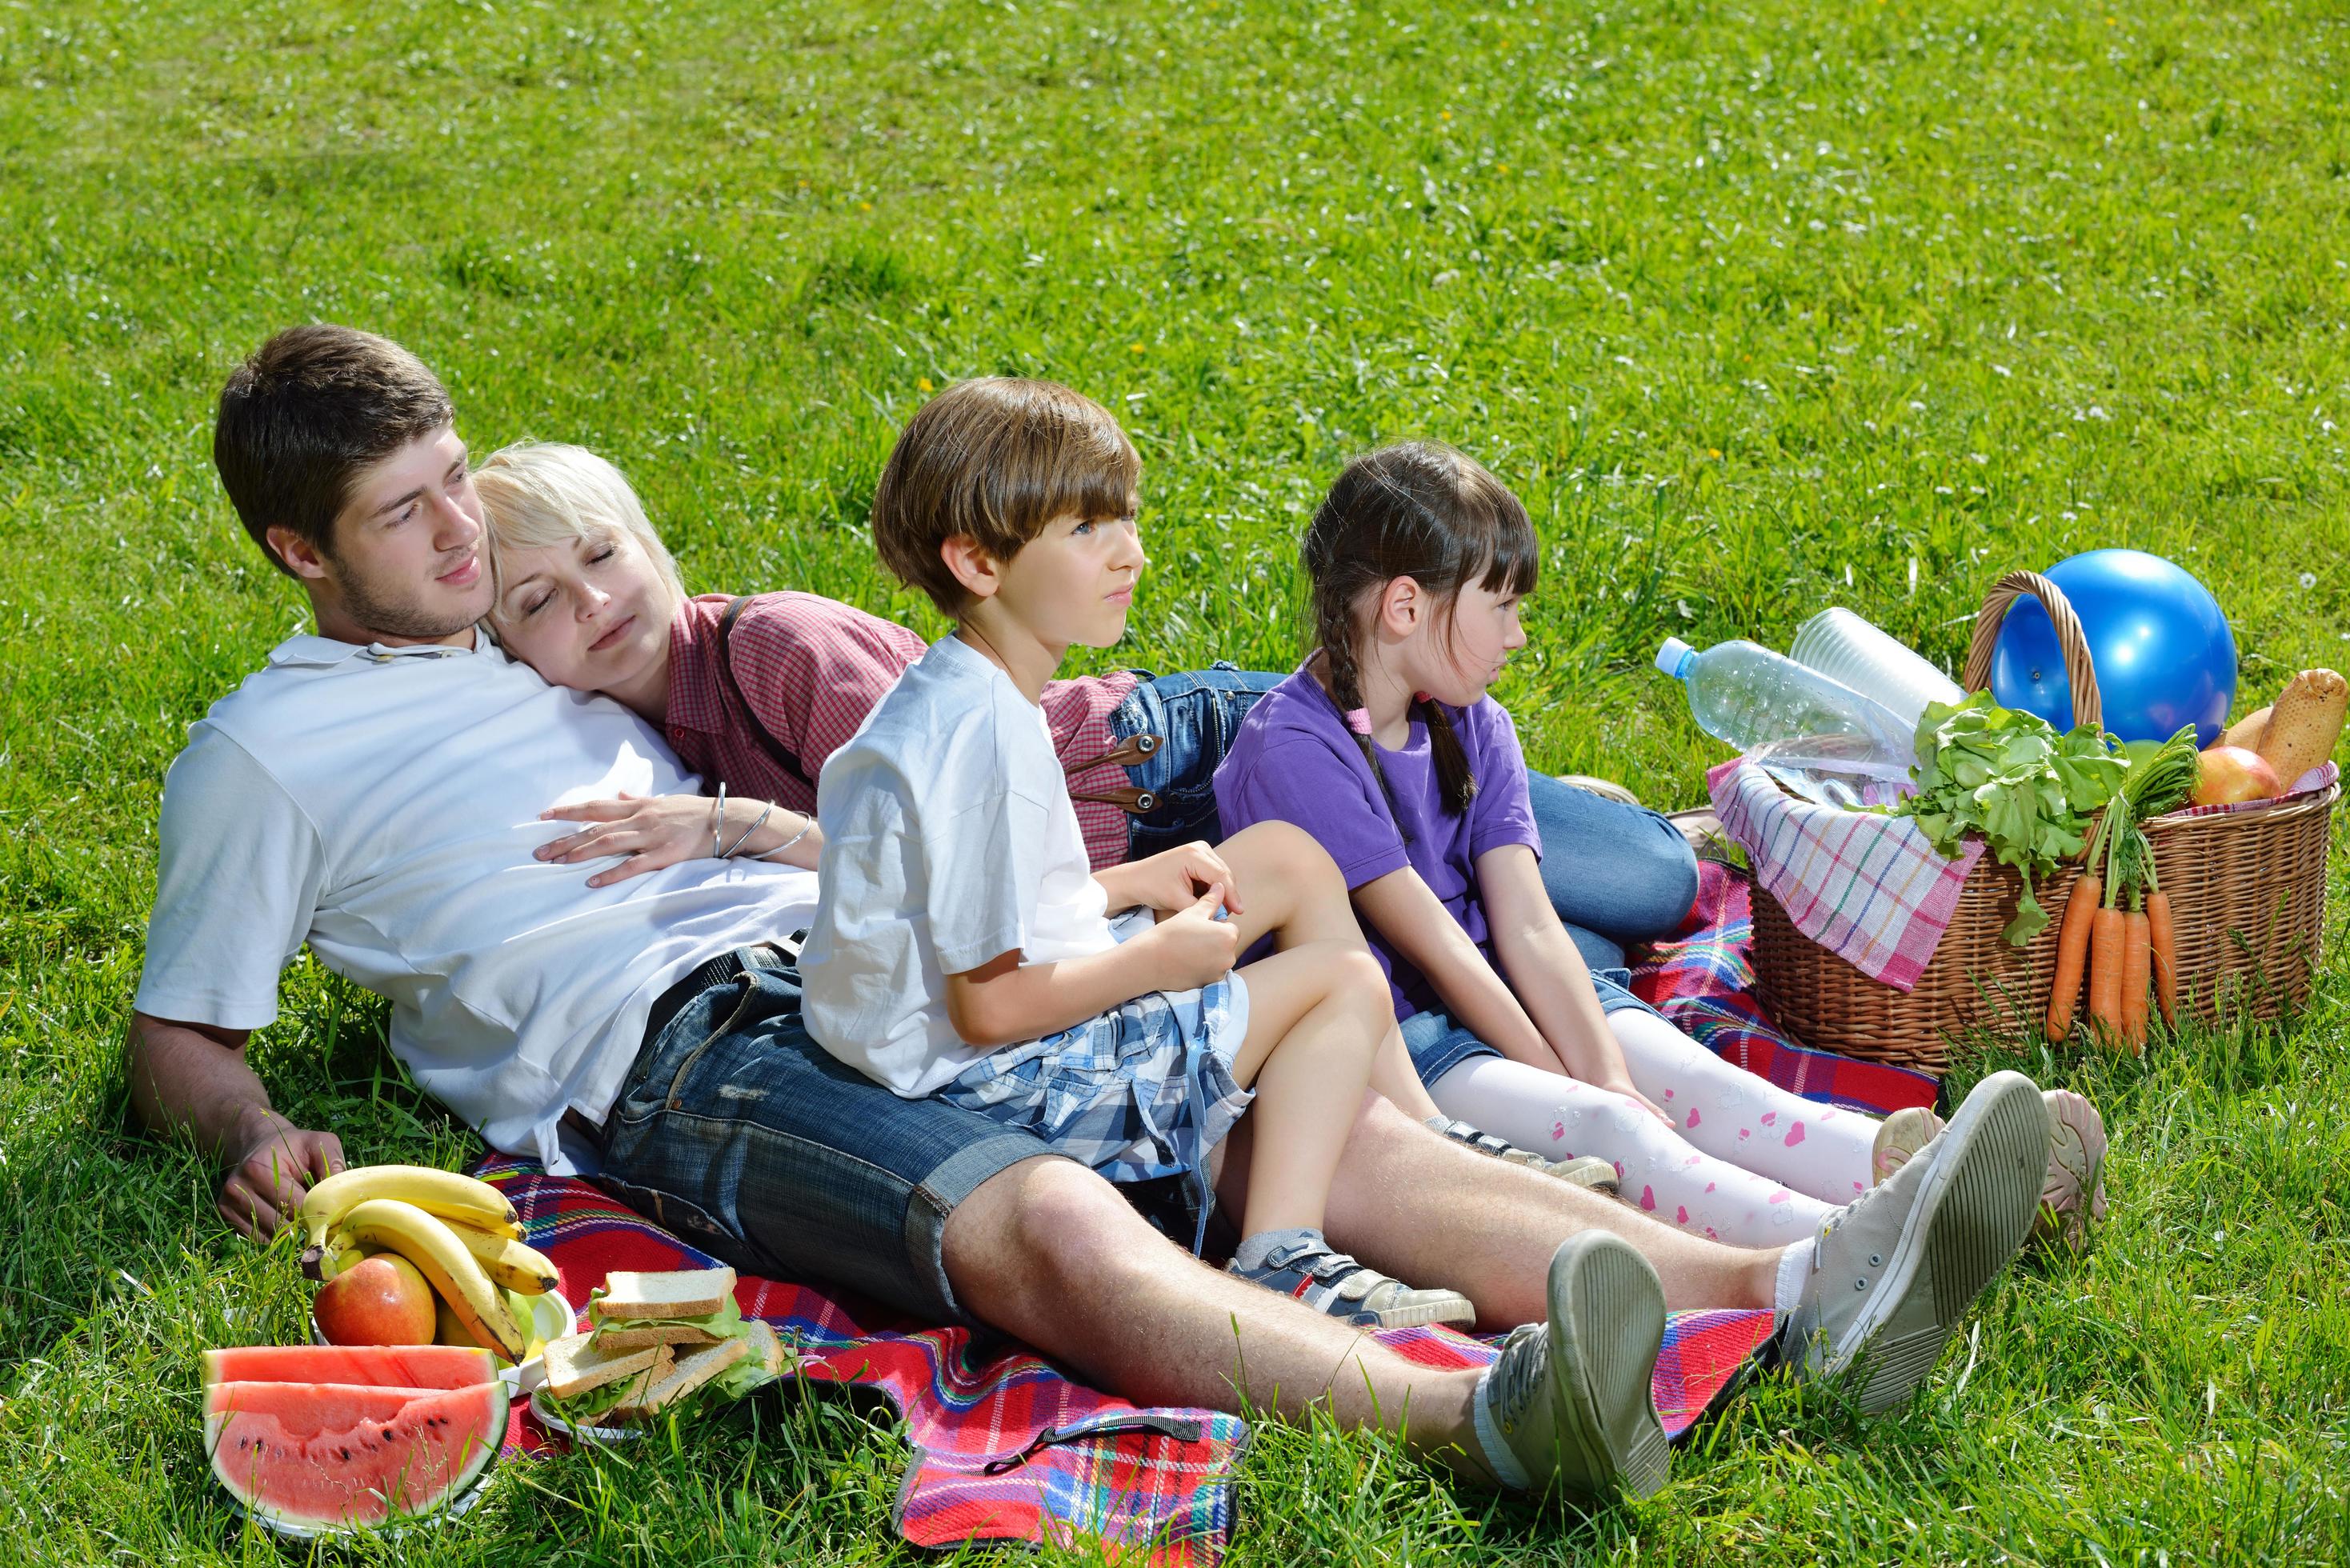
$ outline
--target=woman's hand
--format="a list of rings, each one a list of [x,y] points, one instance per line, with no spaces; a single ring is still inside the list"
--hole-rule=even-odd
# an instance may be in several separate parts
[[[622,862],[589,877],[587,886],[598,888],[688,860],[710,856],[713,848],[713,800],[699,795],[639,796],[624,794],[617,798],[558,806],[543,813],[541,820],[588,823],[583,830],[548,842],[533,852],[539,861],[569,864],[619,856]]]
[[[1220,855],[1204,841],[1197,841],[1146,858],[1107,869],[1097,877],[1109,895],[1111,909],[1147,908],[1162,912],[1182,911],[1197,901],[1205,888],[1220,886],[1223,890],[1222,908],[1237,915],[1243,908],[1232,871]]]

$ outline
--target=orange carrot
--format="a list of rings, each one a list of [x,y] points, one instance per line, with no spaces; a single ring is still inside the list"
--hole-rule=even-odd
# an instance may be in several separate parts
[[[2052,1044],[2063,1042],[2069,1033],[2081,994],[2091,928],[2104,889],[2101,880],[2094,875],[2084,875],[2076,880],[2069,896],[2060,928],[2054,983],[2045,1021],[2046,1038]]]
[[[2123,964],[2120,1003],[2122,1039],[2135,1053],[2143,1054],[2149,1004],[2150,953],[2149,919],[2141,909],[2125,913],[2123,930]]]
[[[2119,1044],[2124,961],[2123,911],[2115,906],[2097,909],[2092,929],[2088,979],[2089,1005],[2087,1021],[2092,1034],[2107,1045]]]
[[[2169,1026],[2176,1026],[2178,981],[2172,914],[2168,895],[2158,889],[2148,892],[2144,904],[2149,928],[2152,975],[2163,1021]]]

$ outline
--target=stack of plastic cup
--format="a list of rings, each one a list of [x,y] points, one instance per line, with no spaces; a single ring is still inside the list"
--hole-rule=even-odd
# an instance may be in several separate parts
[[[1878,702],[1913,730],[1929,702],[1957,703],[1964,696],[1958,685],[1917,653],[1852,611],[1834,607],[1811,618],[1797,630],[1789,652],[1794,661]]]

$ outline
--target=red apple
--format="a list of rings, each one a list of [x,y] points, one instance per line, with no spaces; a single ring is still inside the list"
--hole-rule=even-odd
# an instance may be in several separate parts
[[[322,1285],[314,1301],[314,1312],[319,1330],[330,1343],[339,1345],[432,1345],[436,1327],[434,1292],[413,1264],[397,1254],[380,1253],[369,1256]]]
[[[2220,744],[2200,753],[2200,774],[2191,802],[2198,806],[2272,798],[2282,793],[2282,786],[2271,764],[2257,753],[2247,748]]]

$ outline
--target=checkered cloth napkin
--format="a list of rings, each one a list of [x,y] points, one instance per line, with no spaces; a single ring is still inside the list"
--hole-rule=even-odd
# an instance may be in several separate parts
[[[1248,1433],[1241,1417],[1202,1408],[1142,1408],[1086,1386],[1010,1339],[906,1321],[857,1298],[746,1274],[735,1291],[743,1313],[769,1322],[793,1352],[804,1382],[858,1385],[884,1395],[900,1414],[912,1456],[894,1509],[898,1532],[912,1545],[950,1550],[972,1542],[1098,1543],[1107,1557],[1156,1568],[1214,1568],[1234,1527],[1234,1469]],[[528,1241],[556,1266],[566,1299],[582,1303],[610,1270],[704,1269],[716,1262],[588,1184],[496,1155],[474,1168],[514,1202]],[[1672,1314],[1652,1381],[1652,1396],[1667,1437],[1679,1439],[1741,1383],[1776,1326],[1771,1312],[1720,1310]],[[1440,1328],[1377,1331],[1376,1337],[1406,1358],[1440,1369],[1483,1366],[1498,1354],[1492,1345]],[[542,1428],[525,1403],[515,1403],[504,1455],[536,1453],[564,1439]]]
[[[1913,820],[1814,804],[1787,795],[1761,768],[1739,759],[1719,765],[1707,774],[1711,797],[1726,832],[1746,849],[1757,882],[1777,898],[1796,929],[1875,979],[1904,992],[1911,990],[1929,963],[1954,911],[1968,876],[1985,849],[1981,839],[1972,839],[1956,859],[1944,857]]]

